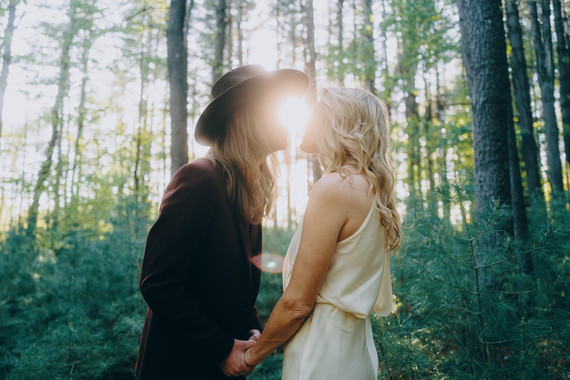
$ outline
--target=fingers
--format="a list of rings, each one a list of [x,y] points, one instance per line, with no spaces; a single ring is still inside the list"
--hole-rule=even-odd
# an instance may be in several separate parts
[[[258,342],[261,335],[260,331],[256,329],[253,329],[249,331],[250,336],[249,340],[251,341],[252,340],[256,342]]]
[[[256,340],[249,340],[245,341],[234,339],[234,345],[228,357],[220,363],[220,368],[225,375],[230,377],[235,376],[239,376],[248,375],[252,372],[254,368],[249,367],[245,364],[244,359],[246,350],[252,347],[256,344]]]

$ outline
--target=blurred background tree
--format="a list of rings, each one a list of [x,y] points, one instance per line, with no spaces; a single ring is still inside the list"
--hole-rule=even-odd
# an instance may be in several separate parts
[[[312,80],[307,103],[316,101],[316,87],[324,82],[369,89],[387,104],[391,116],[393,156],[397,169],[397,197],[403,217],[403,244],[400,253],[391,257],[395,306],[389,318],[374,318],[374,332],[380,363],[379,378],[565,378],[569,377],[570,309],[567,295],[570,279],[569,51],[568,6],[563,0],[417,1],[387,0],[298,0],[255,2],[247,0],[53,0],[0,0],[0,279],[0,378],[15,379],[131,379],[146,306],[137,285],[146,234],[156,217],[159,201],[172,173],[184,163],[208,152],[191,138],[199,114],[210,99],[210,85],[222,73],[241,64],[260,63],[270,69],[290,67],[306,71]],[[290,148],[277,154],[281,167],[278,199],[271,215],[264,222],[264,252],[283,256],[302,216],[309,189],[323,174],[316,158],[303,154],[298,147],[302,131],[301,118],[292,125]],[[265,321],[283,291],[280,274],[264,273],[257,308]],[[280,379],[282,354],[278,353],[256,368],[251,379]]]

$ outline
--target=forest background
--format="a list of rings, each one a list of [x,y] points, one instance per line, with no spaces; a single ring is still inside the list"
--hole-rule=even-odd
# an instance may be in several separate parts
[[[388,104],[392,121],[393,157],[397,167],[397,198],[403,218],[402,252],[391,257],[395,306],[389,318],[372,318],[380,365],[379,378],[464,378],[569,379],[570,312],[568,292],[570,280],[570,36],[567,17],[568,5],[561,0],[413,0],[292,0],[256,2],[247,0],[0,0],[0,299],[0,379],[131,379],[146,306],[137,287],[146,234],[157,215],[158,203],[173,170],[208,151],[192,142],[193,128],[200,112],[210,100],[209,87],[222,72],[242,64],[261,63],[268,69],[291,67],[305,71],[313,81],[306,102],[315,102],[315,86],[327,82],[370,89]],[[303,119],[302,109],[287,109],[294,116],[290,148],[277,156],[281,164],[278,203],[264,223],[264,252],[283,256],[302,214],[309,189],[322,172],[314,159],[297,150]],[[281,275],[265,272],[257,305],[264,320],[281,294]],[[281,352],[257,367],[251,379],[280,379]]]

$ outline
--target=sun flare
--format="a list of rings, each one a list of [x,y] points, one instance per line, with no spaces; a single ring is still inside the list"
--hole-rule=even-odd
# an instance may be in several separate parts
[[[305,99],[304,98],[290,97],[286,97],[282,102],[278,109],[278,119],[289,131],[291,135],[298,136],[302,136],[306,127],[308,121],[310,117],[310,109]]]

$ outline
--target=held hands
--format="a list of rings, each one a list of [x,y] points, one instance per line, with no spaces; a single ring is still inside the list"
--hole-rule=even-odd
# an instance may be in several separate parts
[[[234,339],[234,344],[230,353],[227,358],[220,363],[220,368],[226,376],[248,376],[253,370],[255,366],[245,362],[245,352],[256,344],[260,337],[260,332],[257,330],[250,330],[251,337],[246,341]]]

